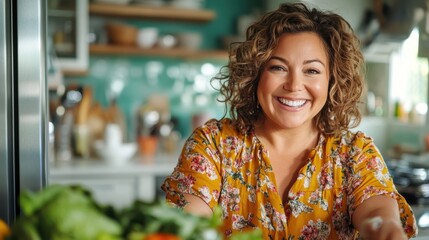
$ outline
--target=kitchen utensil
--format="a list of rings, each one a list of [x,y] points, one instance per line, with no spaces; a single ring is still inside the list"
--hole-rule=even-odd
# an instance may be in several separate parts
[[[82,124],[86,124],[88,119],[89,112],[92,102],[92,89],[89,87],[83,87],[81,96],[82,94],[81,100],[77,106],[76,109],[76,118],[75,123],[79,125]]]
[[[90,154],[90,132],[88,126],[88,122],[89,112],[91,107],[92,101],[92,89],[89,87],[83,87],[82,94],[82,99],[76,108],[76,112],[75,121],[73,129],[74,143],[74,147],[75,155],[79,157],[88,158]]]
[[[110,123],[106,125],[104,140],[106,147],[116,147],[121,145],[123,141],[122,136],[122,130],[120,125],[112,123]]]
[[[88,122],[87,124],[90,131],[91,139],[92,140],[100,140],[104,137],[104,133],[106,122],[105,115],[105,111],[100,104],[101,103],[95,102],[97,103],[94,103],[90,110],[90,112],[88,118]]]
[[[89,158],[90,152],[90,132],[88,126],[85,124],[81,124],[79,125],[74,125],[73,129],[74,151],[76,157],[87,158]]]
[[[122,133],[122,139],[125,140],[127,139],[127,129],[125,116],[120,108],[116,103],[116,101],[115,101],[110,104],[110,106],[106,109],[105,114],[105,118],[107,123],[110,124],[114,124],[119,125]]]
[[[56,140],[55,145],[56,155],[55,159],[58,161],[69,161],[73,158],[72,143],[73,129],[75,118],[75,108],[77,104],[79,104],[82,99],[82,88],[74,86],[69,86],[66,90],[61,98],[61,105],[56,108],[56,113],[58,120],[57,126],[55,128],[55,138]]]
[[[144,136],[148,136],[153,135],[154,127],[159,123],[160,119],[160,115],[158,111],[152,110],[143,110],[140,112],[139,119],[139,135]]]
[[[180,133],[177,131],[171,131],[171,133],[163,139],[162,145],[163,149],[163,151],[169,154],[172,154],[177,153],[177,152],[179,149],[181,137]]]
[[[154,156],[157,150],[158,142],[158,137],[156,136],[139,136],[138,139],[138,147],[140,155],[146,157],[150,157],[150,158]]]
[[[117,104],[117,99],[122,91],[124,86],[124,82],[122,81],[116,80],[118,81],[113,81],[110,86],[106,91],[106,96],[109,103],[109,105],[106,111],[105,112],[105,118],[107,123],[111,123],[119,125],[122,131],[122,139],[125,140],[127,139],[127,131],[125,115],[123,113],[121,109]]]

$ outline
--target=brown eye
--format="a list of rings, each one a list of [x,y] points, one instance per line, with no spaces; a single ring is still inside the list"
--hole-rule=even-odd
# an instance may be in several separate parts
[[[305,73],[312,74],[320,74],[320,71],[316,69],[309,69],[305,71],[307,72]]]
[[[270,66],[269,69],[271,71],[285,71],[287,70],[283,67],[278,65],[272,65],[274,66]]]

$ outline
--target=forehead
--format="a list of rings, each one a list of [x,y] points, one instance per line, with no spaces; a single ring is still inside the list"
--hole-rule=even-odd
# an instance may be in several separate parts
[[[288,57],[286,56],[297,58],[316,58],[328,64],[328,54],[326,46],[323,40],[317,33],[311,32],[301,32],[299,33],[285,33],[281,35],[278,42],[276,46],[272,51],[272,55],[278,55]]]

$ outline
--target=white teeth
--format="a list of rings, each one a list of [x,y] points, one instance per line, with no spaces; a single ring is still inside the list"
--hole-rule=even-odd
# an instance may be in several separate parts
[[[306,103],[306,100],[297,100],[295,101],[289,100],[282,98],[278,98],[280,102],[288,106],[293,107],[300,107]]]

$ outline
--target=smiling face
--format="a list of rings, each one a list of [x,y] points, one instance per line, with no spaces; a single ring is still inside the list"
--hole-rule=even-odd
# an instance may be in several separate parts
[[[308,32],[300,33],[289,33],[282,35],[268,62],[264,65],[260,78],[257,90],[257,96],[264,115],[264,127],[287,129],[291,129],[314,128],[313,118],[319,113],[327,101],[329,78],[329,62],[326,49],[322,40],[316,33]]]

